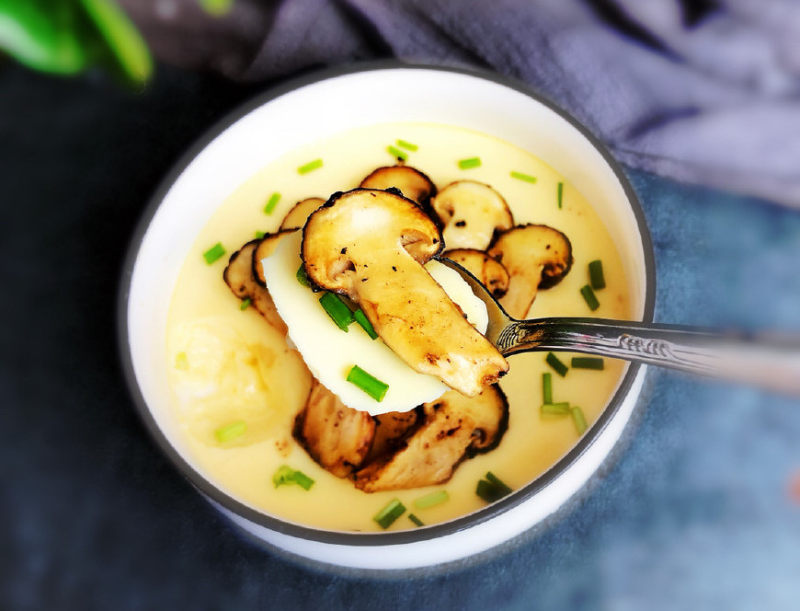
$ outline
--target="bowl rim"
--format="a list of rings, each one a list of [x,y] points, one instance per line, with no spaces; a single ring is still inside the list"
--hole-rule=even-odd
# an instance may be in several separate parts
[[[455,534],[492,519],[529,499],[556,479],[586,451],[600,435],[616,413],[633,384],[641,365],[632,362],[607,406],[582,438],[565,454],[538,477],[509,495],[481,509],[445,522],[411,530],[370,533],[331,531],[297,524],[259,511],[233,498],[208,480],[183,458],[158,425],[145,400],[137,382],[129,343],[128,308],[133,271],[145,234],[169,190],[191,162],[221,133],[244,116],[270,101],[305,86],[341,76],[398,69],[447,72],[482,79],[515,90],[537,101],[559,115],[581,134],[601,155],[620,183],[636,220],[644,254],[645,298],[642,321],[653,322],[656,288],[654,252],[643,209],[619,162],[613,157],[604,144],[574,117],[547,97],[519,80],[482,69],[401,62],[397,59],[365,62],[318,70],[290,79],[255,96],[234,108],[204,132],[172,166],[158,185],[142,212],[131,237],[123,263],[117,302],[117,333],[118,349],[123,375],[136,410],[150,436],[181,474],[199,491],[229,511],[257,525],[282,534],[325,544],[355,546],[388,546],[409,544]]]

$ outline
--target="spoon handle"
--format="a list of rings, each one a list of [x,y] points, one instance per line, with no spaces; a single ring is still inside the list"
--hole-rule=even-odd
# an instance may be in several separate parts
[[[548,318],[525,321],[512,321],[502,329],[497,338],[497,347],[505,356],[521,352],[550,350],[586,353],[671,368],[693,373],[737,381],[800,396],[800,337],[783,337],[707,331],[688,327],[591,318]]]

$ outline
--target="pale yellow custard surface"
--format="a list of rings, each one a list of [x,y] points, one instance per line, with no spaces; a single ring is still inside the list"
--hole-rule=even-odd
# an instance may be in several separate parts
[[[573,246],[574,267],[559,285],[539,292],[528,316],[591,316],[627,319],[631,313],[628,285],[620,258],[605,226],[588,201],[545,162],[504,141],[465,129],[433,124],[400,123],[378,125],[346,132],[289,153],[263,169],[230,194],[197,237],[177,278],[168,316],[166,345],[171,402],[188,457],[205,477],[234,498],[258,510],[304,526],[343,531],[382,531],[372,517],[391,500],[398,497],[408,509],[389,529],[415,529],[407,514],[412,512],[428,525],[462,516],[487,505],[475,492],[476,484],[489,470],[517,490],[553,466],[579,439],[571,417],[541,416],[542,372],[552,373],[554,401],[567,401],[582,408],[590,427],[611,399],[625,370],[625,364],[606,358],[604,371],[572,369],[562,378],[545,363],[545,353],[531,353],[509,357],[510,372],[500,383],[510,402],[509,428],[497,449],[461,463],[448,483],[427,488],[367,494],[320,468],[290,436],[294,415],[301,409],[311,380],[300,359],[251,307],[244,311],[221,277],[229,255],[254,237],[254,231],[274,231],[295,202],[314,195],[326,199],[334,192],[351,189],[376,167],[396,162],[386,149],[400,139],[416,144],[418,151],[408,151],[408,164],[426,173],[440,189],[454,180],[470,179],[488,183],[506,198],[517,224],[536,223],[549,225],[565,233]],[[607,288],[597,291],[600,308],[591,313],[579,291],[589,281],[587,266],[594,259],[602,260]],[[272,474],[284,463],[305,473],[316,481],[309,492],[296,485],[273,487]],[[236,420],[247,422],[247,434],[227,444],[219,444],[213,431]],[[439,488],[448,491],[449,501],[428,509],[414,508],[414,500]],[[228,253],[212,265],[206,264],[202,253],[220,241]],[[316,159],[323,159],[322,167],[301,176],[296,168]],[[458,160],[479,156],[481,167],[460,170]],[[264,206],[273,193],[281,193],[280,201],[271,214],[265,214]],[[535,184],[510,177],[511,170],[536,177]],[[563,182],[562,209],[557,204],[558,182]],[[560,353],[558,358],[569,365],[572,354]],[[268,135],[255,136],[270,146]]]

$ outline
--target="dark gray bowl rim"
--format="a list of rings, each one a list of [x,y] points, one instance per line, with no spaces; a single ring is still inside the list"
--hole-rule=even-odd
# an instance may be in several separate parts
[[[143,397],[135,376],[129,342],[127,315],[132,272],[146,231],[169,189],[194,158],[225,129],[260,106],[287,93],[317,82],[346,75],[391,69],[441,71],[465,75],[496,83],[524,94],[557,113],[583,135],[603,157],[621,184],[635,216],[641,238],[645,261],[646,288],[643,321],[653,322],[655,295],[655,267],[652,243],[643,210],[633,189],[618,163],[604,146],[591,132],[568,113],[546,97],[533,91],[526,84],[492,72],[468,68],[404,63],[394,60],[363,63],[313,72],[287,81],[268,90],[236,108],[215,124],[178,160],[158,186],[146,207],[133,233],[123,265],[117,308],[117,332],[122,370],[137,411],[149,433],[164,453],[193,486],[222,507],[254,524],[284,535],[327,544],[354,546],[383,546],[407,544],[429,540],[457,533],[494,518],[525,501],[547,486],[581,457],[607,426],[630,390],[640,368],[639,364],[631,364],[619,387],[604,411],[574,447],[539,477],[508,496],[482,509],[450,521],[418,529],[383,533],[363,533],[321,530],[300,525],[267,515],[249,507],[226,494],[206,479],[183,459],[158,426]]]

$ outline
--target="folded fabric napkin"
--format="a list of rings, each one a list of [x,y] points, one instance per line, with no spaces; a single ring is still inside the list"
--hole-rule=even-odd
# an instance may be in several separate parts
[[[216,19],[203,13],[195,0],[123,0],[123,4],[143,30],[158,57],[183,66],[216,70],[233,79],[252,81],[285,76],[307,68],[372,58],[395,57],[408,61],[489,68],[524,81],[562,105],[606,142],[618,159],[632,166],[683,180],[750,193],[800,208],[800,2],[793,0],[481,0],[286,0],[279,2],[236,0],[228,15]]]

